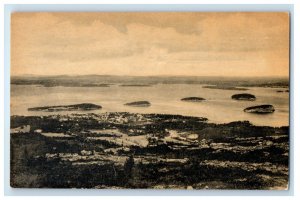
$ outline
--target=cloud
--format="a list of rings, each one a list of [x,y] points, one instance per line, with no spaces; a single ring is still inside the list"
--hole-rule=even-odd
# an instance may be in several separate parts
[[[56,13],[52,15],[59,20],[64,21],[68,21],[72,23],[76,26],[89,26],[96,21],[100,21],[105,24],[113,27],[117,30],[122,33],[127,33],[128,29],[128,25],[133,24],[140,24],[153,27],[160,28],[173,28],[177,32],[183,34],[198,34],[202,31],[195,26],[195,23],[199,23],[201,20],[206,18],[205,13],[189,12],[184,13],[182,12],[168,12],[167,14],[163,13],[155,12],[149,12],[145,13],[139,12],[121,12],[97,13]]]
[[[284,74],[288,74],[289,32],[288,15],[284,13],[138,13],[21,13],[15,13],[12,19],[12,73],[21,73],[29,71],[33,73],[68,73],[72,72],[81,73],[104,73],[121,74],[136,73],[140,75],[158,74],[163,73],[192,75],[226,74],[234,70],[240,74],[246,74],[249,70],[253,75],[262,73],[269,74]]]

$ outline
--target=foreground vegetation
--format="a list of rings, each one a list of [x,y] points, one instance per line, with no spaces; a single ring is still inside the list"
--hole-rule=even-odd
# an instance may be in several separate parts
[[[148,188],[207,189],[286,189],[288,183],[289,139],[289,127],[264,127],[254,126],[248,122],[234,122],[226,124],[209,124],[205,118],[189,117],[177,115],[147,114],[119,113],[105,113],[103,114],[81,114],[40,116],[11,116],[11,187],[90,188]]]

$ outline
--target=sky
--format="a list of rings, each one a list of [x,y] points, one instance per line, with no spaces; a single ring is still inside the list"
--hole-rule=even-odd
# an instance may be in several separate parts
[[[110,12],[94,13],[83,12],[75,13],[58,12],[30,13],[15,12],[11,17],[11,75],[23,75],[27,74],[36,75],[84,75],[89,74],[114,75],[155,76],[163,75],[180,76],[286,76],[289,74],[289,15],[285,12],[264,12],[260,13],[250,12],[239,13],[181,12],[156,12],[114,13]]]

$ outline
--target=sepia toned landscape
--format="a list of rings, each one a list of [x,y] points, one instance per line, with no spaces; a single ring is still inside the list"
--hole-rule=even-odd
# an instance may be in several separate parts
[[[11,19],[11,75],[10,184],[16,188],[84,188],[107,189],[239,189],[262,190],[287,190],[289,181],[289,13],[185,13],[181,12],[129,13],[13,13]]]

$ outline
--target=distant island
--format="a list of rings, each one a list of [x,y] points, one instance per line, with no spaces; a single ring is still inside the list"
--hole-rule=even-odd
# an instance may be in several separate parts
[[[187,98],[182,98],[181,101],[194,102],[200,102],[206,100],[204,98],[198,97],[185,97]]]
[[[280,93],[282,93],[287,92],[288,94],[289,90],[278,90],[275,92]]]
[[[240,94],[236,94],[232,95],[232,99],[239,100],[245,100],[254,101],[256,99],[255,95],[254,95],[247,93],[242,93]]]
[[[257,105],[259,106],[254,106],[245,108],[244,111],[245,112],[249,113],[264,114],[272,113],[276,110],[275,109],[272,105]]]
[[[204,86],[201,88],[215,89],[230,90],[242,90],[240,91],[250,90],[246,88],[232,86],[216,85],[210,85],[212,86],[208,85],[210,86]]]
[[[80,111],[97,110],[103,108],[99,105],[94,104],[90,103],[83,103],[81,104],[68,105],[50,106],[38,107],[28,108],[28,111],[39,111],[50,112],[67,111]]]
[[[106,87],[110,87],[111,84],[102,84],[92,83],[88,83],[86,84],[76,85],[74,86],[73,87]],[[73,86],[71,86],[68,87],[72,87]]]
[[[132,102],[124,104],[124,105],[128,106],[143,107],[149,107],[151,105],[150,102],[146,101],[134,101],[136,102]]]
[[[123,87],[149,87],[152,85],[146,84],[123,84],[119,86]]]

